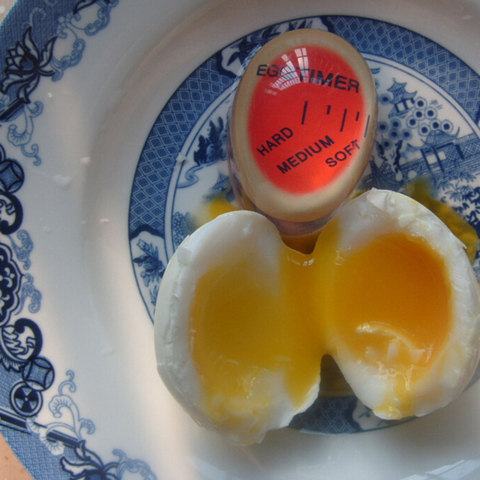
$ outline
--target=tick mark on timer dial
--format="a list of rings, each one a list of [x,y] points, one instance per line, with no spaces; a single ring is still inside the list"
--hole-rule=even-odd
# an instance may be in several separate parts
[[[302,125],[306,124],[305,123],[306,117],[308,106],[308,100],[306,100],[304,104],[302,117],[301,122]]]

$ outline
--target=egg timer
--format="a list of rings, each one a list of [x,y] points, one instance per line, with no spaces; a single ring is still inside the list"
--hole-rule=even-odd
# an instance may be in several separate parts
[[[299,236],[315,232],[324,225],[333,212],[349,197],[362,175],[370,157],[376,129],[377,105],[374,79],[364,58],[352,45],[335,34],[315,29],[300,29],[280,35],[261,47],[247,65],[239,84],[231,114],[229,128],[229,157],[232,182],[236,196],[243,208],[260,212],[270,219],[285,236]]]

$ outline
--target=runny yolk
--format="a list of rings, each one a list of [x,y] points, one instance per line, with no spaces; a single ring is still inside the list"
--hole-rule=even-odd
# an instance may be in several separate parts
[[[282,382],[285,381],[294,404],[303,401],[308,392],[318,380],[320,365],[316,348],[312,344],[307,327],[296,318],[294,305],[285,300],[285,292],[274,288],[276,282],[272,282],[259,273],[249,257],[233,264],[220,265],[206,273],[198,283],[194,302],[191,311],[191,349],[205,395],[206,407],[217,422],[224,423],[229,416],[231,423],[249,409],[260,416],[268,410],[276,388],[281,395]],[[294,296],[287,295],[287,300],[295,301]]]
[[[427,243],[423,237],[409,235],[403,232],[396,232],[380,236],[361,248],[349,252],[339,252],[319,244],[316,251],[329,251],[330,261],[323,259],[327,266],[324,271],[326,287],[322,306],[325,334],[329,341],[330,353],[337,359],[345,348],[355,360],[366,368],[375,367],[379,376],[395,378],[393,389],[375,410],[388,418],[402,418],[413,414],[415,384],[425,376],[445,344],[452,327],[451,285],[449,281],[444,260]]]
[[[355,363],[376,369],[378,375],[395,378],[393,391],[379,408],[388,410],[393,404],[391,417],[411,415],[415,383],[425,375],[445,343],[451,327],[451,293],[444,262],[421,237],[413,237],[399,231],[375,238],[367,245],[344,252],[338,249],[338,229],[335,221],[330,223],[321,235],[313,253],[306,255],[283,246],[278,278],[270,278],[259,270],[256,260],[250,254],[234,255],[238,260],[215,266],[200,279],[191,310],[190,339],[191,352],[202,386],[204,406],[217,425],[235,427],[251,415],[268,414],[275,396],[288,393],[291,403],[297,407],[303,404],[312,388],[319,383],[321,358],[327,354],[339,361],[346,350]]]

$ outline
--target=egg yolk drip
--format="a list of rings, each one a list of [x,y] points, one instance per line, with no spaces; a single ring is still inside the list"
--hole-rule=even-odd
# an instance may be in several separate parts
[[[451,289],[444,262],[423,239],[400,231],[379,236],[364,246],[343,251],[338,248],[339,228],[334,220],[324,229],[312,254],[302,254],[283,245],[280,251],[278,278],[273,281],[260,271],[253,255],[239,255],[237,259],[211,268],[199,281],[191,310],[190,347],[202,388],[204,407],[214,422],[226,429],[236,427],[253,413],[259,416],[267,414],[276,395],[288,394],[291,404],[298,408],[304,404],[313,388],[319,383],[321,359],[327,354],[333,356],[341,368],[346,354],[350,360],[366,369],[373,368],[379,376],[393,378],[392,388],[376,411],[384,413],[387,418],[399,418],[411,415],[415,398],[413,387],[426,375],[445,343],[452,325]]]

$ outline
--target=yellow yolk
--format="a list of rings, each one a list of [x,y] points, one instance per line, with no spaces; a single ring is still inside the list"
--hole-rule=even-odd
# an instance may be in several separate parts
[[[224,194],[216,195],[209,203],[208,208],[208,214],[211,219],[215,218],[221,214],[237,210],[231,203],[229,203]]]
[[[237,262],[218,265],[209,270],[199,281],[191,310],[190,347],[202,388],[204,406],[215,423],[223,426],[229,422],[232,427],[246,410],[252,409],[260,413],[268,408],[271,392],[262,385],[267,371],[282,378],[293,405],[298,407],[305,401],[313,385],[318,383],[322,358],[326,355],[337,356],[337,349],[346,349],[356,362],[376,367],[381,375],[397,377],[391,398],[385,398],[385,409],[400,401],[403,410],[390,412],[391,417],[409,416],[414,401],[412,388],[427,372],[444,345],[452,325],[451,293],[444,262],[421,237],[415,237],[399,231],[383,235],[350,252],[340,252],[338,246],[338,227],[333,221],[323,232],[312,254],[302,254],[284,246],[280,254],[280,280],[275,284],[266,279],[248,256]]]
[[[228,421],[233,428],[237,417],[241,419],[243,412],[250,410],[260,415],[269,408],[275,388],[265,388],[265,375],[276,375],[287,384],[293,404],[302,404],[319,375],[320,363],[317,350],[309,337],[310,333],[304,324],[297,321],[295,295],[291,295],[283,288],[275,292],[252,262],[246,259],[238,263],[216,266],[200,279],[191,311],[190,340],[191,350],[204,392],[204,406],[214,421],[223,426]]]
[[[194,215],[195,221],[199,226],[204,224],[212,220],[222,214],[233,211],[238,210],[235,206],[228,201],[225,193],[221,193],[207,200],[207,201],[200,204],[197,210]]]

